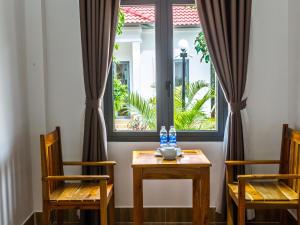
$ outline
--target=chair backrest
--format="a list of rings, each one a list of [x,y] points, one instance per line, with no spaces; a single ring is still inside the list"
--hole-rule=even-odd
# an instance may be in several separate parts
[[[40,135],[41,155],[41,159],[42,177],[64,175],[63,168],[62,155],[61,142],[60,129],[61,128],[57,127],[54,131],[49,133],[45,135]],[[43,188],[44,198],[49,198],[49,194],[62,184],[63,184],[63,181],[49,181],[47,182],[43,182]]]
[[[284,174],[300,174],[300,147],[299,149],[300,141],[300,131],[299,131],[289,128],[287,124],[284,124],[283,127],[282,136],[282,140],[280,165],[280,169],[279,173]],[[294,180],[283,181],[286,183],[294,190],[299,193],[300,189],[300,183],[299,181],[294,179]]]

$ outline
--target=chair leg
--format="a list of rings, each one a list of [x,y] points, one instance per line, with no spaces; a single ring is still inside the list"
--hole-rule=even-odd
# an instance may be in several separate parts
[[[245,225],[245,208],[244,204],[242,204],[238,206],[238,225]]]
[[[282,225],[287,225],[287,210],[283,209],[285,210],[281,210],[280,223]]]
[[[300,208],[297,208],[297,219],[298,225],[300,225]]]
[[[227,199],[227,225],[234,225],[234,220],[233,207],[233,203],[231,198],[228,192],[227,193],[227,197],[226,195]]]
[[[48,203],[44,202],[43,205],[43,225],[50,225],[51,223],[50,218],[50,214],[51,210]]]
[[[57,216],[57,225],[63,225],[64,223],[64,211],[62,210],[56,210]]]
[[[109,225],[115,225],[115,205],[114,198],[114,194],[112,194],[109,205]]]
[[[107,216],[107,205],[105,201],[101,201],[100,212],[101,221],[101,225],[108,225]]]

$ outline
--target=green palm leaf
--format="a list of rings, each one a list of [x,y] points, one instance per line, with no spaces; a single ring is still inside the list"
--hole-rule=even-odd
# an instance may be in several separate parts
[[[182,95],[181,97],[182,89],[180,86],[174,89],[174,123],[175,127],[179,130],[200,130],[204,121],[208,119],[203,109],[205,103],[211,99],[215,97],[215,91],[208,84],[203,81],[198,81],[189,85],[188,84],[187,93],[188,91],[187,98],[188,103],[183,111],[182,106]],[[142,118],[147,124],[150,129],[156,129],[156,97],[146,99],[137,93],[129,93],[127,106],[129,113],[135,113],[141,116]],[[203,88],[208,88],[208,89],[201,98],[197,98],[197,94],[201,91],[203,91]]]
[[[128,103],[127,105],[129,112],[138,114],[138,115],[142,116],[143,120],[146,122],[150,129],[154,129],[156,126],[156,99],[152,98],[148,100],[145,99],[137,93],[130,93],[128,99]]]
[[[209,84],[204,81],[200,80],[192,83],[188,83],[187,86],[187,107],[192,102],[194,98],[197,94],[200,91],[204,88],[210,87],[209,86]]]
[[[200,111],[202,107],[203,107],[206,102],[212,98],[214,98],[215,94],[213,89],[209,89],[204,95],[204,96],[196,101],[195,104],[192,105],[191,110],[194,111]]]
[[[210,86],[203,81],[197,81],[188,85],[187,103],[185,109],[182,109],[181,87],[176,87],[174,95],[174,119],[175,127],[180,130],[199,130],[203,121],[207,119],[207,117],[203,110],[203,107],[206,102],[215,97],[215,92],[213,88],[209,88],[201,98],[196,98],[197,94],[204,88],[208,88]]]

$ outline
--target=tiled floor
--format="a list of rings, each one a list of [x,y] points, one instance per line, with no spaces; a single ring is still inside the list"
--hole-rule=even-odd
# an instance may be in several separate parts
[[[144,225],[192,225],[192,223],[180,222],[181,223],[171,222],[164,222],[166,223],[158,222],[153,222],[151,223],[144,223]],[[276,222],[248,222],[250,223],[246,223],[246,225],[280,225],[280,223]],[[211,225],[226,225],[226,223],[224,222],[212,222],[208,224]],[[80,223],[71,223],[65,222],[64,225],[80,225]],[[116,223],[116,225],[133,225],[133,223]],[[54,225],[56,225],[55,221],[53,224]]]
[[[153,208],[146,208],[144,212],[144,218],[146,222],[142,225],[192,225],[192,222],[176,222],[179,221],[191,221],[192,215],[191,209],[187,208],[186,209],[176,208],[161,209]],[[280,225],[279,221],[281,212],[277,210],[261,210],[256,212],[256,217],[255,221],[249,222],[245,225]],[[116,210],[116,225],[133,225],[132,221],[133,221],[132,209],[126,209],[122,208]],[[80,225],[77,216],[76,211],[70,211],[65,213],[65,225]],[[226,225],[226,222],[222,222],[226,219],[222,215],[212,213],[215,211],[211,210],[210,213],[210,221],[219,221],[217,222],[210,222],[209,225]],[[295,225],[296,223],[291,217],[287,217],[287,225]],[[36,215],[37,221],[41,221],[41,215],[40,213]],[[55,221],[52,225],[56,225]],[[119,222],[121,221],[128,221],[126,222]],[[35,224],[41,224],[40,222]],[[153,221],[155,222],[148,222]],[[165,221],[167,222],[160,222]]]
[[[148,223],[147,222],[143,224],[146,225],[192,225],[192,223],[182,222],[166,222],[164,223],[160,222],[156,222]],[[280,225],[280,223],[278,222],[249,222],[245,224],[248,225]],[[209,225],[225,225],[228,223],[224,222],[210,222]],[[133,225],[133,223],[116,223],[116,225]]]

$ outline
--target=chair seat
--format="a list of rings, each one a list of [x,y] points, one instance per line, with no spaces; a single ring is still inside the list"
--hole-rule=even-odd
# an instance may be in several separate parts
[[[84,184],[78,183],[65,183],[64,185],[58,188],[50,194],[50,201],[53,202],[58,203],[71,202],[69,201],[76,202],[93,202],[100,201],[100,188],[99,184],[83,183]],[[113,184],[108,184],[107,187],[107,194],[108,198],[111,196],[113,188]]]
[[[297,200],[298,198],[298,194],[292,189],[289,186],[282,182],[272,181],[263,181],[259,182],[254,182],[246,183],[245,188],[245,197],[246,201],[254,202],[257,201],[290,201]],[[228,184],[229,189],[231,196],[236,198],[237,200],[238,198],[238,186],[237,182],[232,184]]]

